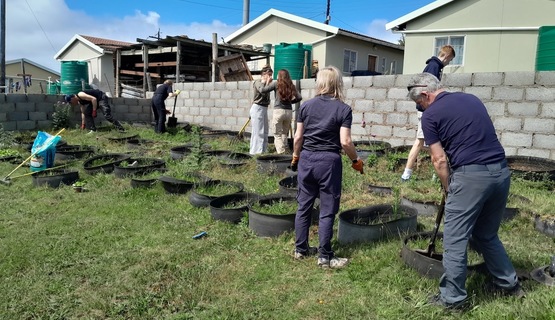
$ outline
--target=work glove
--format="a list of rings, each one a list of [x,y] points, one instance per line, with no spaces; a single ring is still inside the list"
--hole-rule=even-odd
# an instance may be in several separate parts
[[[167,114],[171,114],[172,112],[170,110],[166,109],[165,112]]]
[[[82,131],[83,130],[85,129],[85,125],[83,122],[80,127]]]
[[[95,118],[97,117],[97,111],[98,110],[94,109],[92,111],[92,117]]]
[[[179,90],[175,90],[174,94],[175,92],[175,95],[179,95],[181,91]]]
[[[298,166],[299,156],[293,156],[291,163],[291,170],[294,172],[296,172],[298,168]]]
[[[360,172],[362,174],[364,173],[363,169],[364,165],[364,162],[359,158],[358,157],[356,161],[353,161],[352,166],[353,169]]]

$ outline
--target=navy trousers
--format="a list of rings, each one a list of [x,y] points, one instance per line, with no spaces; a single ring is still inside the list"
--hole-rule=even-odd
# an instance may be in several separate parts
[[[319,229],[318,231],[319,239],[319,243],[318,250],[320,258],[332,259],[334,255],[331,245],[331,240],[333,236],[333,229],[335,217],[339,209],[341,195],[342,175],[342,165],[340,153],[330,152],[312,152],[304,150],[301,153],[298,166],[298,192],[297,197],[298,205],[298,209],[295,220],[295,228],[296,240],[295,244],[297,252],[306,253],[309,247],[309,229],[311,224],[312,214],[311,212],[316,198],[320,197]]]

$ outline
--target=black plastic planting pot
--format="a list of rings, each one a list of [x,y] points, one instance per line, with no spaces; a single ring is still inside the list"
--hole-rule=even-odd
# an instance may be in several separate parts
[[[249,227],[257,236],[264,237],[276,237],[284,233],[294,231],[296,211],[289,214],[277,215],[264,213],[254,210],[252,205],[250,205],[248,213],[249,217]],[[281,201],[296,201],[296,198],[292,196],[282,195],[272,195],[268,196],[262,197],[255,203],[263,204],[272,204]]]
[[[256,158],[257,168],[258,172],[268,174],[280,174],[285,172],[288,167],[290,167],[291,162],[292,158],[291,155],[261,155]]]
[[[425,215],[430,216],[434,215],[438,212],[439,208],[438,204],[432,201],[419,201],[408,199],[403,197],[402,199],[401,197],[401,204],[416,209],[418,214],[421,215]]]
[[[115,165],[114,166],[114,172],[115,176],[119,178],[123,178],[132,176],[143,175],[152,172],[156,171],[158,169],[165,168],[165,161],[161,159],[151,158],[130,158],[125,161],[127,165],[122,167],[123,161]]]
[[[138,135],[136,134],[120,134],[118,135],[112,136],[108,136],[107,139],[113,142],[125,143],[126,142],[129,140],[138,138]]]
[[[508,166],[514,174],[528,180],[539,181],[546,179],[555,180],[555,160],[526,156],[506,156]]]
[[[172,147],[170,150],[170,155],[172,159],[177,160],[181,159],[185,157],[190,153],[191,153],[191,150],[189,145],[184,145],[180,146]]]
[[[213,219],[232,223],[239,223],[241,220],[248,211],[248,204],[259,199],[259,195],[253,193],[243,192],[218,197],[210,201],[209,206]]]
[[[233,194],[244,191],[244,185],[241,183],[231,181],[219,180],[210,180],[203,183],[198,184],[194,186],[189,195],[189,201],[193,206],[198,207],[205,207],[209,206],[210,202],[215,199],[224,195],[215,196],[215,195],[204,194],[199,191],[199,188],[205,187],[216,186],[228,186],[237,190],[228,194]]]
[[[47,186],[53,188],[57,188],[63,184],[70,185],[79,180],[79,173],[77,170],[63,169],[54,169],[52,170],[48,170],[36,172],[32,174],[32,180],[34,186]]]
[[[416,231],[417,223],[417,211],[411,207],[400,205],[395,209],[392,205],[386,204],[381,205],[375,205],[343,211],[339,215],[338,238],[338,242],[342,244],[359,243],[365,243],[377,241],[391,237],[410,233]]]
[[[358,141],[353,142],[357,151],[358,156],[365,161],[371,155],[382,156],[386,154],[391,148],[391,144],[387,142],[382,141],[366,140],[362,140]]]
[[[88,159],[83,163],[83,167],[86,172],[91,175],[103,172],[104,173],[110,173],[114,171],[114,165],[116,165],[123,161],[128,160],[131,156],[127,154],[115,153],[109,153],[107,154],[97,155],[92,157]],[[97,160],[103,163],[99,165],[93,165]]]
[[[95,150],[92,146],[82,145],[67,145],[56,148],[56,157],[58,160],[75,159],[81,159],[89,157],[93,154]]]

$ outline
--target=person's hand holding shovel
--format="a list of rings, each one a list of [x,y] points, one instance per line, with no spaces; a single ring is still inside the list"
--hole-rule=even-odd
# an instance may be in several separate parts
[[[359,171],[362,175],[364,172],[363,173],[364,162],[359,158],[355,159],[357,160],[353,160],[352,164],[352,168],[357,171]]]
[[[173,112],[169,111],[171,110],[165,109],[165,113],[167,114],[171,114]]]

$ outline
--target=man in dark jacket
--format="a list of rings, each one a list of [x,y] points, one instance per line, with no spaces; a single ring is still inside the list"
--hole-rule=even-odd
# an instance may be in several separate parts
[[[103,91],[96,89],[87,89],[75,94],[71,94],[65,95],[64,100],[73,106],[78,104],[83,107],[82,110],[85,116],[86,129],[92,130],[88,133],[92,133],[96,131],[96,127],[94,121],[97,115],[97,110],[99,107],[108,122],[112,123],[119,131],[125,131],[125,130],[119,121],[115,120],[111,114],[111,107],[109,103],[108,98]]]

